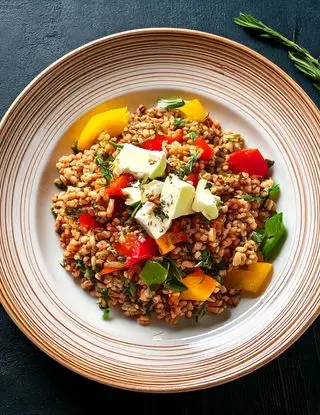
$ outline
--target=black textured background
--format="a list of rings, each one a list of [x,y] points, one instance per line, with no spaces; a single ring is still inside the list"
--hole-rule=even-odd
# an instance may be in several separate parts
[[[320,0],[238,0],[126,0],[111,1],[95,0],[0,0],[0,115],[2,116],[14,98],[41,70],[67,52],[87,42],[112,33],[135,28],[160,26],[190,28],[211,32],[236,40],[256,50],[280,66],[298,82],[319,106],[320,95],[313,89],[309,80],[295,69],[287,57],[285,50],[259,40],[233,24],[232,18],[242,12],[249,12],[290,37],[296,28],[298,35],[298,42],[307,48],[317,57],[320,53]],[[150,395],[121,391],[92,382],[77,375],[59,365],[41,352],[17,329],[0,306],[0,414],[26,415],[77,414],[117,412],[121,414],[138,411],[150,415],[159,413],[194,414],[275,414],[320,415],[320,325],[319,320],[288,350],[280,357],[261,369],[237,381],[208,390],[176,395]]]

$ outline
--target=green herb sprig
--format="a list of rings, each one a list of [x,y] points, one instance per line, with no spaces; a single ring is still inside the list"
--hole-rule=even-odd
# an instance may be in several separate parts
[[[157,108],[161,109],[165,109],[169,110],[181,107],[181,106],[185,105],[185,101],[183,99],[179,98],[177,99],[159,99],[157,102]]]
[[[111,140],[109,140],[108,144],[110,144],[112,146],[116,149],[121,149],[123,148],[123,144],[120,144],[115,142]]]
[[[180,118],[175,118],[173,122],[173,126],[176,128],[179,128],[185,126],[185,124],[188,122],[184,119]]]
[[[103,155],[99,153],[96,152],[95,155],[95,159],[97,164],[101,171],[102,176],[105,178],[106,182],[106,184],[108,184],[112,181],[113,177],[110,167],[111,158],[107,158],[105,159]]]
[[[235,23],[248,29],[258,31],[261,37],[274,40],[290,49],[289,54],[290,59],[293,61],[297,69],[313,80],[313,86],[320,92],[320,61],[312,56],[309,51],[295,43],[293,40],[290,40],[266,25],[249,14],[240,13],[240,17],[234,18]]]
[[[200,151],[197,151],[191,155],[189,161],[181,166],[178,172],[178,176],[182,179],[187,175],[192,173],[195,165],[200,154]]]

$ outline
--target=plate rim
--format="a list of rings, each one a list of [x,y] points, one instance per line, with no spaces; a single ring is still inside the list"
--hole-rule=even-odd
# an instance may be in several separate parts
[[[199,37],[213,40],[236,47],[238,50],[243,51],[261,61],[275,71],[303,98],[306,103],[308,108],[314,113],[316,119],[320,122],[320,113],[315,103],[310,97],[284,70],[264,56],[252,49],[238,42],[225,37],[193,29],[162,27],[153,27],[149,28],[135,29],[115,33],[93,40],[72,50],[56,60],[44,69],[25,86],[6,111],[0,122],[0,134],[12,112],[20,101],[39,81],[62,63],[87,48],[113,39],[117,39],[138,33],[158,34],[161,33],[178,33],[188,35],[196,35]],[[75,367],[68,360],[68,359],[54,353],[46,340],[43,344],[40,340],[24,322],[24,318],[15,309],[14,304],[7,299],[3,288],[2,279],[2,272],[0,269],[0,302],[11,319],[23,333],[30,340],[42,351],[59,363],[76,373],[80,375],[100,383],[126,390],[155,393],[167,393],[166,390],[148,388],[144,386],[143,389],[132,385],[128,387],[116,385],[104,382],[98,378]],[[320,313],[320,304],[315,309],[313,313],[309,315],[297,329],[293,335],[280,347],[246,370],[241,372],[238,372],[226,379],[208,382],[205,385],[201,384],[193,386],[176,386],[169,391],[173,392],[190,391],[209,388],[215,386],[226,383],[246,375],[254,371],[268,363],[280,355],[296,341],[311,325],[316,319]]]

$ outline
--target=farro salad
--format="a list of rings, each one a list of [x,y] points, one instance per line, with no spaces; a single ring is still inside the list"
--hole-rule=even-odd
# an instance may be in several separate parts
[[[280,189],[270,176],[270,168],[273,162],[264,158],[257,148],[244,148],[244,139],[239,133],[221,129],[220,123],[206,112],[199,100],[160,99],[154,107],[148,109],[142,104],[131,114],[126,107],[96,113],[87,121],[75,142],[73,153],[61,157],[56,165],[60,176],[54,181],[60,192],[53,197],[52,211],[55,218],[55,229],[60,237],[60,244],[64,250],[62,266],[80,283],[81,287],[97,299],[105,320],[111,318],[110,306],[118,306],[125,316],[136,318],[141,325],[148,325],[153,317],[174,324],[182,317],[199,319],[206,314],[220,314],[228,307],[234,307],[239,303],[241,294],[248,292],[257,295],[265,289],[272,273],[272,260],[280,250],[286,235],[281,213],[276,212],[276,203]]]

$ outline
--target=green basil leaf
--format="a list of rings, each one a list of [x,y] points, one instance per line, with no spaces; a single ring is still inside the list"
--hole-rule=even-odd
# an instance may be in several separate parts
[[[280,232],[282,232],[283,227],[283,215],[282,213],[278,213],[274,215],[270,217],[269,217],[265,223],[265,232],[267,237],[270,237],[275,235]]]
[[[285,241],[287,233],[286,229],[283,224],[282,227],[275,235],[271,237],[266,240],[263,246],[262,251],[263,256],[266,261],[269,261],[276,257],[280,251]]]
[[[157,262],[149,260],[147,260],[141,272],[141,278],[146,284],[150,286],[153,285],[162,284],[166,280],[168,273],[168,269],[163,266]]]
[[[271,188],[270,186],[269,192],[268,194],[270,199],[274,200],[274,201],[278,199],[280,192],[280,188],[279,184],[274,184]]]

